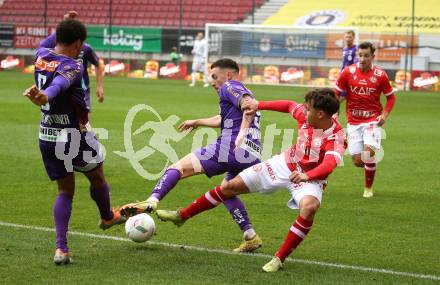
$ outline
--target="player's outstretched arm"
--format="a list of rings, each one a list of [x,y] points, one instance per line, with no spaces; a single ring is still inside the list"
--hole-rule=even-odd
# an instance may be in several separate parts
[[[48,101],[48,96],[47,96],[41,91],[35,86],[37,85],[32,85],[31,87],[27,89],[23,92],[23,96],[27,97],[31,102],[38,106],[41,106],[47,103]]]
[[[260,101],[258,104],[258,110],[269,110],[286,113],[290,113],[299,105],[298,103],[294,101],[284,100],[276,100],[274,101]]]
[[[219,127],[220,127],[221,123],[221,115],[217,115],[212,117],[192,120],[187,120],[180,124],[178,128],[181,132],[189,130],[193,130],[199,126],[214,127],[212,128]]]

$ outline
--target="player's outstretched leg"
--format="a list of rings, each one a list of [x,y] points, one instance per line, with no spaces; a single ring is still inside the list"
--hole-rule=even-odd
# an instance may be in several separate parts
[[[170,221],[180,226],[188,219],[202,212],[213,208],[222,203],[226,198],[221,191],[221,187],[218,186],[213,189],[207,192],[201,196],[185,208],[175,211],[161,210],[157,210],[157,214],[158,218],[164,221]]]

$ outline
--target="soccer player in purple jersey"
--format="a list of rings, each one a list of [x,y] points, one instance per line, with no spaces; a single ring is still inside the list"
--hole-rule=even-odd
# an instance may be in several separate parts
[[[345,33],[344,38],[345,45],[343,49],[343,61],[341,70],[348,66],[358,62],[358,60],[356,56],[357,52],[357,47],[354,43],[355,36],[355,32],[352,30],[350,30]]]
[[[72,209],[72,203],[75,187],[75,178],[72,170],[82,171],[90,182],[90,194],[99,209],[101,220],[99,225],[103,230],[125,221],[125,217],[121,216],[119,212],[111,209],[110,204],[109,187],[105,179],[102,163],[101,146],[92,132],[88,119],[88,109],[85,94],[85,89],[82,84],[83,70],[82,60],[77,60],[87,34],[85,26],[80,21],[69,19],[60,22],[56,29],[56,45],[54,49],[39,47],[35,54],[35,80],[36,84],[24,91],[23,95],[36,105],[41,106],[41,118],[39,136],[39,144],[42,157],[49,179],[57,181],[58,193],[54,205],[53,212],[56,231],[56,249],[53,261],[56,265],[71,263],[71,257],[67,243],[67,232]]]
[[[127,216],[146,211],[153,212],[157,209],[159,201],[165,197],[170,190],[174,188],[179,180],[195,175],[204,174],[209,177],[226,173],[224,181],[230,180],[246,168],[260,162],[260,132],[259,128],[260,113],[247,115],[242,112],[241,103],[254,98],[251,91],[238,81],[239,69],[238,65],[234,60],[224,58],[217,61],[211,65],[211,73],[212,87],[217,91],[219,98],[220,114],[209,118],[184,121],[179,127],[180,131],[192,130],[200,126],[215,127],[221,127],[221,134],[215,142],[194,151],[169,167],[154,188],[149,198],[143,202],[127,204],[121,208],[121,213]],[[262,241],[256,233],[251,224],[245,207],[239,198],[233,197],[224,202],[234,220],[243,232],[244,241],[234,251],[251,252],[262,246]]]
[[[82,84],[86,87],[86,102],[90,112],[91,105],[90,102],[90,83],[89,76],[87,70],[88,64],[89,62],[96,67],[96,79],[97,87],[96,94],[99,102],[102,103],[104,100],[104,92],[103,85],[104,69],[105,67],[103,62],[99,60],[99,58],[94,51],[91,46],[84,42],[82,49],[78,58],[82,59],[84,71],[83,76],[83,80]],[[45,39],[40,43],[40,47],[54,48],[56,44],[56,34],[54,33]],[[70,11],[64,15],[64,19],[74,19],[78,17],[78,13],[75,11]]]

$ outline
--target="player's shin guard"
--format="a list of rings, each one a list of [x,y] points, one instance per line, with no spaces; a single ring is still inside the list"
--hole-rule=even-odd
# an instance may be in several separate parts
[[[244,232],[252,227],[245,207],[241,200],[237,197],[233,197],[224,201],[224,204],[230,213],[233,219],[243,232]]]
[[[166,196],[169,191],[174,188],[177,183],[180,179],[181,175],[180,171],[176,169],[171,168],[166,170],[166,171],[161,178],[157,183],[152,192],[151,196],[156,198],[157,200],[161,200],[162,198]]]
[[[224,202],[225,198],[221,190],[221,186],[216,186],[215,188],[207,192],[201,196],[192,203],[186,208],[180,210],[180,215],[183,220],[189,219],[189,218],[198,214],[204,211],[211,209]]]
[[[107,220],[111,220],[113,217],[113,213],[111,209],[110,200],[110,190],[109,186],[106,182],[102,187],[98,188],[96,188],[90,187],[90,195],[91,197],[95,202],[99,210],[101,219]]]
[[[67,234],[69,222],[71,215],[72,207],[72,203],[73,197],[63,192],[59,192],[56,198],[53,209],[54,221],[56,229],[56,247],[65,253],[69,252],[67,244]]]
[[[284,242],[275,255],[279,258],[282,263],[290,254],[302,241],[306,236],[312,227],[313,221],[308,221],[304,219],[300,216],[298,217],[292,226]]]
[[[365,188],[372,188],[373,183],[374,181],[376,169],[376,163],[366,163],[364,167],[365,173]]]

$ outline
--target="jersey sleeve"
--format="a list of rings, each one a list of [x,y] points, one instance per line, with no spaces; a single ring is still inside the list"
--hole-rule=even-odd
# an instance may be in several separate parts
[[[40,42],[40,47],[49,48],[54,48],[56,45],[56,33],[52,33],[52,34]]]
[[[90,45],[86,44],[85,43],[83,47],[84,53],[84,59],[88,61],[92,64],[96,66],[100,65],[99,64],[99,58],[96,54],[94,50],[92,49]]]
[[[347,78],[348,71],[348,67],[346,67],[341,73],[335,84],[335,89],[339,92],[346,92],[348,88],[348,76]]]
[[[301,123],[305,121],[304,109],[304,105],[302,104],[298,104],[298,103],[294,101],[282,100],[277,100],[273,101],[259,101],[258,105],[258,109],[261,110],[268,110],[286,113],[290,113],[294,119]]]
[[[385,96],[389,96],[393,94],[395,91],[391,85],[388,77],[386,73],[383,70],[383,74],[381,77],[381,88],[382,92]]]
[[[236,108],[240,109],[240,101],[244,95],[248,95],[252,96],[249,91],[244,88],[234,86],[231,84],[225,84],[222,88],[220,96],[224,99],[232,103]]]
[[[334,157],[337,163],[337,164],[341,164],[343,160],[343,156],[347,147],[347,143],[345,134],[343,130],[341,130],[329,136],[326,143],[324,156],[326,156],[330,155]]]

